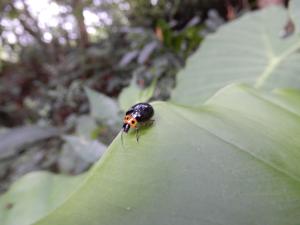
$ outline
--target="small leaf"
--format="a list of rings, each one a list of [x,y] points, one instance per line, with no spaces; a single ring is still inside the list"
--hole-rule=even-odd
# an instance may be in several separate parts
[[[289,10],[291,18],[295,26],[295,30],[298,34],[300,31],[300,1],[298,0],[290,0],[289,3]]]
[[[142,64],[146,62],[149,58],[150,56],[153,52],[158,46],[158,45],[157,41],[153,41],[145,45],[143,49],[141,51],[138,58],[138,63]]]
[[[133,51],[131,51],[127,53],[124,55],[119,63],[120,68],[121,67],[125,67],[126,66],[134,60],[138,55],[139,51],[135,50]]]
[[[83,137],[74,136],[68,135],[66,135],[62,138],[70,144],[77,155],[87,162],[92,163],[98,160],[105,151],[107,147],[107,146],[96,140],[87,139]]]
[[[19,148],[25,145],[26,144],[32,143],[37,141],[55,136],[61,135],[61,131],[59,129],[52,127],[27,126],[23,126],[25,127],[12,128],[5,132],[0,134],[0,158],[2,157],[3,158],[8,156],[12,154]]]
[[[124,111],[128,110],[131,106],[137,103],[142,102],[147,102],[153,95],[156,87],[157,79],[157,78],[154,79],[149,87],[142,89],[136,84],[136,80],[134,77],[128,87],[123,89],[119,97],[119,102],[120,108]]]
[[[95,118],[106,124],[111,125],[113,125],[119,121],[119,108],[115,100],[104,95],[100,93],[96,92],[91,89],[86,87],[85,90],[89,100],[90,104],[91,115]]]
[[[81,137],[83,137],[87,139],[93,139],[92,136],[96,129],[97,131],[97,125],[95,119],[90,116],[83,115],[83,116],[78,117],[76,123],[77,121],[76,128],[76,134]]]

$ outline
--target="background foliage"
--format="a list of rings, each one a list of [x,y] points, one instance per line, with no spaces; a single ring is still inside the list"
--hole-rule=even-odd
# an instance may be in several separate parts
[[[279,7],[273,7],[250,13],[220,28],[218,32],[206,36],[227,20],[232,20],[251,9],[266,6],[265,1],[247,2],[192,1],[183,3],[179,1],[121,1],[117,3],[108,1],[50,1],[57,7],[59,23],[45,26],[35,16],[28,1],[1,2],[4,13],[1,18],[2,65],[1,80],[2,101],[1,116],[4,126],[0,148],[1,165],[3,169],[2,188],[17,177],[30,171],[43,168],[59,173],[78,174],[95,164],[88,172],[77,176],[56,175],[46,172],[30,173],[19,180],[0,198],[0,219],[7,224],[99,224],[159,224],[163,223],[182,224],[242,224],[297,224],[299,220],[299,167],[299,142],[297,137],[299,124],[298,90],[299,55],[298,4],[291,0],[289,10]],[[122,112],[136,102],[169,98],[172,91],[170,102],[152,102],[155,109],[155,124],[152,128],[142,130],[142,142],[137,145],[133,134],[126,135],[123,145],[118,135],[110,145],[121,126]],[[98,24],[89,24],[86,19],[88,14],[97,16]],[[9,31],[17,22],[24,30]],[[187,64],[175,79],[175,74],[184,64],[189,56]],[[204,37],[203,45],[189,58]],[[220,11],[206,10],[214,6]],[[9,128],[17,125],[27,125],[17,128]],[[29,76],[23,81],[25,71]],[[191,9],[187,14],[183,7]],[[279,4],[283,1],[268,1]],[[70,29],[69,24],[77,24]]]
[[[74,147],[80,142],[82,144],[97,141],[95,153],[91,157],[99,155],[105,145],[109,144],[119,130],[121,113],[119,109],[125,110],[131,102],[150,99],[168,99],[175,84],[175,74],[184,64],[186,58],[195,50],[205,34],[214,30],[227,19],[227,6],[233,6],[237,13],[241,8],[246,10],[248,5],[235,2],[227,3],[216,1],[192,1],[184,3],[179,1],[99,1],[83,1],[79,0],[63,1],[42,1],[16,0],[14,1],[1,1],[0,6],[1,13],[0,20],[0,121],[1,131],[5,133],[0,144],[0,153],[3,163],[0,163],[0,190],[5,190],[13,179],[32,170],[43,169],[71,174],[77,174],[88,168],[91,162],[86,162]],[[91,116],[88,116],[89,102],[86,94],[91,95],[90,88],[103,94],[97,94],[98,109],[91,109]],[[39,125],[48,133],[38,136],[39,130],[27,125]],[[13,130],[8,137],[7,129],[24,126],[25,130],[21,129]],[[61,139],[62,133],[70,135]],[[117,100],[123,88],[128,86]],[[53,132],[53,127],[60,128]],[[189,11],[181,10],[188,7]],[[95,162],[99,157],[93,157]],[[104,117],[110,114],[111,118]]]

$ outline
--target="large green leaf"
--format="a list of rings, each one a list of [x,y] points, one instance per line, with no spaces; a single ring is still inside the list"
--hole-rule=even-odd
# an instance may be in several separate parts
[[[178,103],[192,105],[199,105],[219,89],[233,82],[242,82],[251,84],[258,88],[271,89],[279,87],[289,87],[300,88],[299,76],[300,70],[300,55],[298,51],[300,46],[300,36],[297,34],[284,38],[280,36],[288,20],[288,15],[287,10],[277,7],[272,7],[258,12],[249,13],[241,18],[221,27],[218,32],[207,37],[200,48],[188,61],[187,66],[178,76],[177,85],[172,96],[172,100]]]
[[[33,223],[49,213],[65,201],[70,195],[84,180],[84,175],[70,177],[61,175],[55,175],[45,172],[34,172],[26,175],[15,183],[12,186],[9,191],[0,198],[0,225],[28,225]]]
[[[59,207],[36,224],[41,225],[115,225],[134,225],[173,224],[171,225],[194,224],[224,225],[259,224],[280,225],[284,224],[295,225],[300,222],[300,122],[299,111],[293,112],[287,107],[274,103],[275,97],[266,96],[250,88],[240,85],[233,85],[219,92],[200,108],[188,108],[168,103],[159,102],[153,103],[155,110],[155,124],[142,131],[140,142],[136,142],[134,133],[125,136],[123,148],[118,136],[101,159],[91,170],[83,185]]]

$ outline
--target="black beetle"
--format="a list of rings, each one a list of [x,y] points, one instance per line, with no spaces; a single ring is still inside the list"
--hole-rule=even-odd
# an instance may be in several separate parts
[[[138,142],[139,137],[138,133],[139,129],[140,126],[148,123],[149,122],[151,123],[155,120],[151,120],[154,114],[154,110],[152,106],[148,103],[139,103],[134,105],[126,112],[126,113],[124,117],[123,122],[122,132],[128,133],[129,129],[131,128],[135,128],[136,130],[136,138]]]

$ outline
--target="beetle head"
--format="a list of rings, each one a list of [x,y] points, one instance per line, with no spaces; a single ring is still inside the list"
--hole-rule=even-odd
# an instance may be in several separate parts
[[[129,133],[128,132],[130,128],[130,125],[128,123],[124,123],[122,128],[125,133]]]

